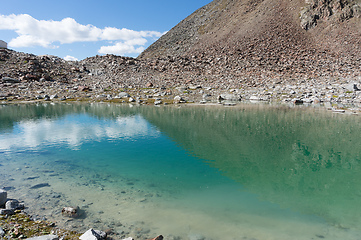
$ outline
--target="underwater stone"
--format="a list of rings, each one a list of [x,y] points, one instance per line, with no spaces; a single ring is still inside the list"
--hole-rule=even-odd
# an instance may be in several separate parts
[[[161,235],[158,236],[152,239],[148,239],[151,240],[163,240],[164,237]]]
[[[5,205],[5,204],[7,200],[7,192],[5,190],[1,189],[0,190],[0,207]]]
[[[77,207],[64,207],[62,210],[62,215],[65,216],[73,218],[75,218],[79,216],[79,208]]]
[[[47,183],[40,183],[42,184],[37,184],[29,188],[32,189],[36,189],[45,187],[49,187],[51,186]]]
[[[199,234],[193,234],[189,236],[189,240],[205,240],[205,237]]]

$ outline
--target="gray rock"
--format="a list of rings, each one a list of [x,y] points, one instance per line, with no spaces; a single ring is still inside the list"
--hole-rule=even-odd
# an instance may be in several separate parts
[[[46,235],[42,236],[34,237],[30,238],[26,238],[29,240],[59,240],[59,237],[55,235]]]
[[[58,98],[58,95],[56,93],[55,95],[51,95],[50,97],[50,101],[51,100]]]
[[[1,80],[2,82],[7,83],[20,83],[20,80],[8,77],[3,77]]]
[[[5,205],[5,204],[7,200],[7,192],[5,190],[1,189],[0,190],[0,207]]]
[[[49,187],[51,186],[47,183],[39,183],[41,184],[37,184],[29,188],[32,189],[37,189],[45,187]]]
[[[193,90],[199,89],[203,88],[199,85],[191,85],[187,87],[189,88],[187,89]]]
[[[351,92],[355,91],[357,91],[361,90],[358,88],[356,83],[351,83],[344,86],[344,88],[348,91],[353,91]]]
[[[261,101],[261,100],[258,96],[252,95],[249,99],[249,100],[254,101]]]
[[[14,209],[0,209],[0,215],[13,215],[14,213]]]
[[[162,101],[160,100],[157,101],[156,102],[155,100],[154,105],[158,105],[162,104]]]
[[[236,101],[241,101],[241,96],[237,94],[222,94],[217,98],[220,100]]]
[[[104,232],[99,230],[94,230],[101,238],[102,239],[106,239],[107,235],[108,234]]]
[[[77,207],[65,207],[61,210],[63,211],[61,212],[63,216],[74,218],[78,217],[79,215],[79,208]]]
[[[174,99],[174,103],[181,103],[186,101],[181,97],[179,96],[175,96]]]
[[[106,237],[106,233],[103,232],[98,230],[89,229],[89,230],[84,233],[84,234],[79,237],[79,239],[84,240],[98,240],[105,239]]]
[[[0,237],[3,237],[5,235],[5,231],[0,227]]]
[[[125,239],[121,239],[124,240],[135,240],[131,237],[129,237]]]
[[[125,92],[120,92],[118,95],[119,98],[127,98],[131,96],[127,93]]]
[[[12,210],[20,209],[24,209],[24,205],[23,203],[19,203],[19,201],[14,199],[10,200],[8,200],[5,205],[5,208],[8,209],[14,209]]]

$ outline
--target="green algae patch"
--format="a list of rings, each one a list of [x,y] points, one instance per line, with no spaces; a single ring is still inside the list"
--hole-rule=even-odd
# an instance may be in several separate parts
[[[27,214],[23,212],[18,210],[14,215],[8,216],[0,215],[0,225],[3,229],[6,234],[2,237],[5,239],[25,239],[27,238],[53,234],[64,239],[64,240],[68,240],[79,239],[81,234],[74,231],[61,229],[57,228],[55,223],[47,221],[40,221],[42,220],[35,221],[30,218]]]

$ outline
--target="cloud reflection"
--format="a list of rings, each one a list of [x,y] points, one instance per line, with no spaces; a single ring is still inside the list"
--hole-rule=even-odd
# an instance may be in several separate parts
[[[65,144],[74,149],[76,149],[85,142],[91,141],[112,140],[123,139],[127,140],[142,137],[158,137],[161,133],[150,125],[145,119],[140,116],[119,117],[114,120],[107,119],[103,120],[96,119],[85,115],[73,115],[62,119],[52,120],[53,119],[29,120],[19,122],[11,133],[4,133],[0,134],[0,150],[21,149],[28,148],[35,149],[45,145],[54,145]]]

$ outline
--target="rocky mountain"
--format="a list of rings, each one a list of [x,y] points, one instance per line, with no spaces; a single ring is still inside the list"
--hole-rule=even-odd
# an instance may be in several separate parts
[[[0,48],[0,101],[32,101],[41,99],[51,101],[67,100],[88,101],[134,101],[146,103],[163,101],[167,102],[180,101],[189,101],[214,102],[220,99],[247,99],[267,101],[339,103],[346,104],[361,102],[361,0],[216,0],[199,9],[181,22],[147,49],[137,59],[112,55],[90,57],[81,61],[71,62],[52,56],[37,56]]]
[[[328,76],[343,76],[353,74],[355,70],[360,72],[361,60],[361,0],[355,0],[219,0],[215,0],[209,4],[199,9],[181,22],[141,54],[138,59],[163,59],[168,56],[179,57],[197,58],[197,61],[206,61],[214,66],[211,71],[216,72],[220,69],[224,72],[229,70],[231,74],[258,76],[265,75],[272,77],[279,74],[283,76],[299,77]]]

